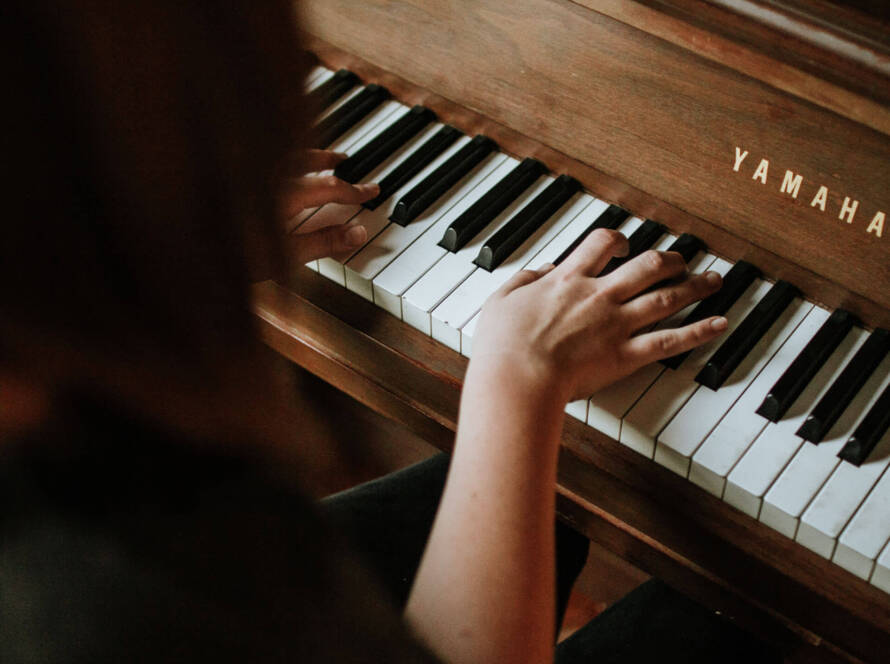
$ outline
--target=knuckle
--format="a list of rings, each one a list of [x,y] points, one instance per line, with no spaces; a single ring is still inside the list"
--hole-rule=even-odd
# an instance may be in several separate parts
[[[641,259],[647,267],[654,271],[661,271],[666,265],[666,260],[664,254],[654,250],[648,250],[642,254]]]
[[[659,309],[666,310],[674,310],[680,303],[679,295],[676,291],[663,289],[657,293],[656,302]]]
[[[709,340],[711,336],[711,331],[710,322],[706,320],[695,326],[694,331],[694,338],[697,343],[702,343]]]
[[[344,182],[340,178],[335,175],[328,175],[323,178],[323,184],[327,187],[333,188],[337,188]]]
[[[671,331],[659,336],[657,343],[657,351],[664,356],[669,356],[673,354],[678,345],[678,335],[675,331]]]

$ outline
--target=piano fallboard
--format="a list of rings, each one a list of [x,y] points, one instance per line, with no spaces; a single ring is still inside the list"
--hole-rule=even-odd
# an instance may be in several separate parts
[[[693,228],[718,254],[751,261],[775,278],[787,278],[828,308],[847,307],[870,324],[890,326],[890,228],[868,231],[878,213],[890,214],[890,76],[854,65],[836,53],[827,55],[847,87],[867,82],[869,90],[850,90],[817,70],[804,72],[811,78],[787,80],[802,67],[777,47],[793,41],[785,34],[772,35],[771,49],[757,50],[746,31],[734,39],[706,28],[746,27],[747,20],[719,14],[704,29],[676,16],[676,4],[703,18],[720,9],[699,0],[661,2],[540,0],[511,2],[406,0],[402,2],[323,0],[303,3],[302,12],[309,27],[308,45],[330,67],[347,67],[367,80],[385,84],[403,103],[423,103],[468,133],[483,128],[466,122],[471,116],[510,154],[539,157],[555,172],[569,172],[596,196],[667,224],[677,233]],[[782,190],[786,172],[802,178],[796,198]],[[851,223],[839,218],[846,199],[848,207],[859,201]],[[830,105],[843,92],[855,93],[842,108]],[[706,232],[696,219],[724,232]],[[820,187],[825,187],[825,211],[821,209]],[[664,27],[665,16],[674,20],[672,31]],[[736,156],[747,153],[735,171]],[[871,51],[879,62],[883,52]]]

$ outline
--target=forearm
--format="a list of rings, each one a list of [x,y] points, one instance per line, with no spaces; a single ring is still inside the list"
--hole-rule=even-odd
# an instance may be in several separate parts
[[[555,623],[554,530],[556,462],[565,400],[554,388],[526,378],[521,367],[485,366],[483,362],[471,363],[463,391],[457,440],[448,481],[426,551],[405,614],[415,630],[446,662],[548,662],[552,656]]]

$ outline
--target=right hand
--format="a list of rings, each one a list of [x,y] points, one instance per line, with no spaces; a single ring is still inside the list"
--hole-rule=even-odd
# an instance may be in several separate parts
[[[715,271],[687,277],[685,263],[679,253],[647,251],[604,277],[595,277],[612,257],[627,254],[627,239],[619,232],[601,229],[591,233],[559,267],[548,266],[538,271],[524,270],[516,274],[486,301],[473,343],[472,364],[476,370],[509,371],[540,388],[556,391],[564,401],[588,396],[646,364],[689,350],[719,336],[727,328],[727,319],[716,316],[680,328],[641,332],[655,323],[719,290],[723,280]],[[655,290],[647,289],[666,280],[675,280]]]

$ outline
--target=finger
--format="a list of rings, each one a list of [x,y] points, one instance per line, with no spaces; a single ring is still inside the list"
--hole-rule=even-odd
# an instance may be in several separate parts
[[[333,175],[328,176],[304,176],[296,180],[290,190],[284,194],[283,209],[286,217],[292,216],[307,208],[316,207],[327,203],[360,204],[374,197],[379,194],[379,186],[373,183],[353,185]]]
[[[654,331],[630,338],[624,345],[623,350],[632,363],[640,366],[691,350],[712,340],[724,332],[729,325],[725,317],[714,316],[680,328]]]
[[[678,277],[686,273],[686,265],[681,255],[675,252],[664,252],[649,250],[630,260],[600,280],[600,286],[611,292],[617,301],[624,302],[637,295],[647,288],[664,280]]]
[[[303,172],[308,173],[315,173],[335,168],[340,163],[348,157],[345,153],[339,153],[328,150],[310,149],[305,151],[302,161]]]
[[[367,241],[367,229],[361,224],[338,224],[300,235],[290,236],[288,240],[290,254],[297,263],[304,263],[321,258],[351,253]]]
[[[689,305],[702,299],[716,292],[722,286],[722,278],[718,272],[709,271],[699,275],[694,275],[679,283],[669,285],[633,298],[624,304],[622,308],[631,324],[633,330],[637,330],[664,319]]]
[[[574,271],[590,276],[594,276],[602,270],[612,257],[627,255],[628,249],[627,239],[620,232],[608,229],[597,229],[588,235],[560,265],[563,270]]]
[[[511,276],[494,294],[497,297],[503,297],[515,290],[534,282],[547,273],[541,270],[524,269]]]

